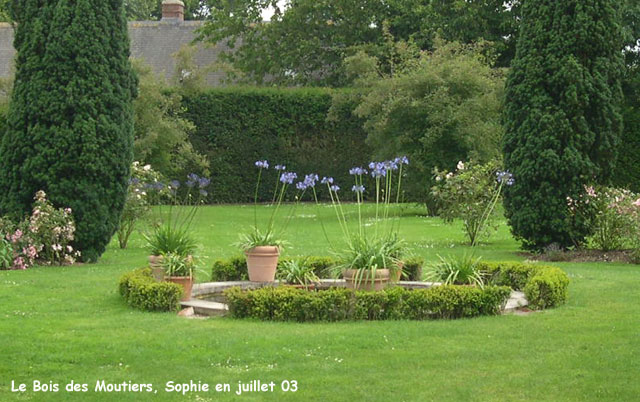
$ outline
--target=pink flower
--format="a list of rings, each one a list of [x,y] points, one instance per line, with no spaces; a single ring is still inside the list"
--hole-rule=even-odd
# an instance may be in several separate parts
[[[25,270],[27,267],[25,262],[23,258],[21,257],[16,257],[14,260],[14,269],[23,270]]]
[[[596,197],[596,195],[595,190],[593,186],[588,186],[590,187],[585,187],[585,189],[587,193],[590,197]]]
[[[635,206],[640,206],[640,198],[639,198],[634,202],[631,204]]]

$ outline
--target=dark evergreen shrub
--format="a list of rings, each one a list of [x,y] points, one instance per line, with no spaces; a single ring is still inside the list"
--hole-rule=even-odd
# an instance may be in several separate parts
[[[0,146],[0,213],[22,216],[30,211],[35,191],[44,190],[54,205],[72,208],[77,225],[75,245],[82,252],[84,261],[95,261],[102,253],[116,229],[125,200],[132,159],[132,99],[135,95],[136,81],[129,62],[129,42],[122,0],[23,0],[16,9],[17,26],[14,45],[17,51],[15,81],[7,124],[8,128]]]
[[[189,93],[184,96],[185,117],[194,123],[197,128],[190,138],[195,150],[209,157],[212,184],[208,201],[213,203],[234,202],[253,202],[256,172],[254,164],[256,160],[267,160],[272,164],[285,164],[288,170],[300,174],[316,173],[321,176],[332,176],[341,187],[348,190],[353,184],[353,177],[348,174],[349,168],[369,163],[372,152],[365,143],[366,135],[362,128],[362,121],[351,114],[353,105],[345,105],[334,113],[340,117],[335,121],[327,121],[327,115],[332,104],[332,90],[313,88],[244,88],[233,87],[213,89],[198,93]],[[265,170],[259,194],[259,201],[272,201],[276,170]],[[325,197],[326,188],[319,186],[319,197]],[[350,197],[352,192],[344,191],[344,197]]]
[[[619,107],[621,96],[620,80],[622,68],[622,40],[619,22],[619,1],[601,0],[543,0],[524,2],[516,55],[507,81],[505,114],[505,137],[504,141],[505,167],[514,174],[515,184],[505,191],[505,210],[514,235],[522,241],[525,248],[537,250],[554,243],[564,247],[580,243],[590,231],[583,221],[568,223],[567,197],[575,198],[584,191],[584,185],[593,182],[605,183],[611,178],[616,157],[616,150],[622,125]]]

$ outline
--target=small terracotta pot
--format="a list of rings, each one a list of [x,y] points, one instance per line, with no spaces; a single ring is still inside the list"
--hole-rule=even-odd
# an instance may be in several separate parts
[[[345,271],[343,274],[347,288],[358,290],[371,290],[376,291],[384,289],[390,280],[390,273],[389,269],[377,269],[373,278],[371,276],[371,271],[367,271],[362,274],[361,278],[357,278],[358,270],[351,269]]]
[[[180,301],[187,301],[191,299],[191,293],[193,282],[193,277],[167,276],[169,277],[165,277],[165,281],[180,284],[183,288],[183,295]]]
[[[255,282],[274,282],[279,256],[279,248],[275,246],[258,246],[245,252],[247,263],[249,280]]]
[[[396,282],[400,282],[398,281],[402,280],[402,274],[404,266],[404,262],[403,261],[399,261],[397,265],[397,269],[394,275],[393,281]]]
[[[149,255],[149,265],[152,271],[152,274],[156,281],[160,282],[164,280],[165,271],[163,265],[162,266],[163,260],[163,256],[159,255]]]

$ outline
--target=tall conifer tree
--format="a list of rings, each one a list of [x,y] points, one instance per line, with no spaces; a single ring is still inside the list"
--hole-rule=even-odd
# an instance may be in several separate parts
[[[616,157],[615,151],[621,129],[619,106],[621,98],[620,76],[623,65],[621,51],[622,43],[618,0],[525,0],[523,4],[522,19],[516,54],[507,83],[505,114],[505,165],[514,175],[516,183],[505,192],[505,210],[514,235],[523,241],[524,247],[538,250],[553,243],[566,247],[583,240],[589,229],[582,221],[570,223],[567,197],[575,198],[584,191],[584,186],[594,182],[606,183],[610,178]]]
[[[55,206],[71,207],[77,224],[76,245],[82,252],[84,261],[95,261],[103,252],[117,226],[124,203],[132,159],[133,126],[132,99],[135,95],[137,83],[129,61],[129,42],[122,0],[13,0],[13,11],[17,26],[14,46],[17,51],[15,84],[8,119],[8,127],[0,146],[0,212],[18,216],[29,213],[35,192],[43,189]]]

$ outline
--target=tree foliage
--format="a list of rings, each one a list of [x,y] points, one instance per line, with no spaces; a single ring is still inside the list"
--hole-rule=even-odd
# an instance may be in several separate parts
[[[182,97],[178,91],[169,89],[160,77],[155,75],[150,67],[136,59],[134,67],[139,79],[139,95],[134,102],[135,119],[134,132],[134,152],[135,160],[145,164],[149,164],[157,171],[167,178],[174,179],[186,177],[190,173],[206,174],[208,169],[208,162],[206,157],[195,151],[189,139],[189,135],[195,128],[191,122],[183,117]]]
[[[84,261],[94,261],[101,255],[115,230],[125,199],[132,159],[133,125],[132,100],[136,92],[136,80],[129,62],[129,44],[122,0],[22,0],[14,2],[17,27],[14,45],[17,51],[15,83],[8,118],[8,127],[0,145],[0,212],[14,215],[24,215],[30,211],[34,195],[39,190],[44,190],[56,207],[72,207],[77,226],[75,246],[82,251]]]
[[[619,110],[621,95],[620,79],[623,66],[621,51],[622,45],[619,3],[606,0],[571,0],[563,1],[524,2],[521,28],[516,54],[507,83],[505,114],[505,167],[515,175],[515,184],[505,192],[505,208],[513,233],[528,249],[540,249],[553,243],[565,247],[581,242],[590,230],[581,221],[569,221],[567,198],[577,199],[589,182],[607,182],[612,175],[622,122]]]
[[[483,45],[468,45],[441,42],[433,52],[421,52],[402,42],[390,44],[390,58],[396,60],[389,74],[381,73],[379,59],[360,53],[346,60],[347,71],[355,76],[357,90],[354,94],[336,96],[333,104],[340,104],[346,97],[351,100],[355,97],[358,105],[354,113],[365,119],[364,126],[368,134],[367,141],[376,152],[376,157],[382,159],[401,154],[409,155],[412,165],[407,174],[409,178],[403,182],[408,200],[426,202],[430,200],[429,190],[433,183],[433,168],[452,170],[460,160],[472,159],[480,163],[489,161],[500,156],[500,143],[503,131],[500,121],[504,83],[502,70],[490,68],[490,61],[483,56]]]
[[[202,37],[213,42],[228,40],[233,51],[222,54],[225,61],[233,65],[237,72],[232,78],[251,83],[263,83],[340,86],[348,83],[342,68],[342,60],[360,50],[373,54],[383,54],[385,40],[383,27],[386,23],[391,34],[396,38],[414,42],[420,49],[431,49],[436,35],[448,40],[468,43],[482,38],[496,42],[500,51],[507,49],[514,23],[515,8],[507,8],[502,0],[465,1],[459,0],[452,2],[412,0],[302,0],[281,2],[276,0],[211,0],[211,16],[202,31]],[[275,14],[269,23],[263,23],[261,11],[267,7],[274,7]]]

